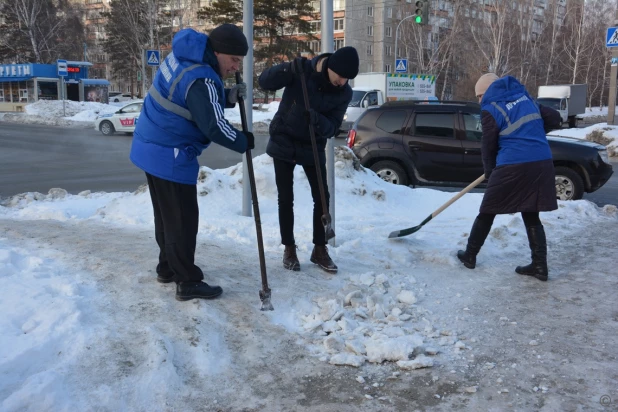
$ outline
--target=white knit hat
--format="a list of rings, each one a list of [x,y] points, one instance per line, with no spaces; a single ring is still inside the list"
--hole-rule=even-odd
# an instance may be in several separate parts
[[[493,82],[500,78],[494,73],[486,73],[480,77],[475,86],[475,96],[483,95],[489,87]]]

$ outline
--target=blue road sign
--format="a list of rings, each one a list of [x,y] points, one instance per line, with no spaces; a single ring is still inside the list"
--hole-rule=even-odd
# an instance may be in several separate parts
[[[408,70],[407,67],[408,62],[407,59],[396,59],[396,63],[395,72],[400,73],[407,73]]]
[[[150,66],[156,66],[160,65],[160,55],[158,50],[147,50],[146,52],[147,60],[147,64]]]
[[[611,27],[607,29],[606,40],[606,47],[618,47],[618,36],[617,27]]]
[[[61,59],[57,60],[57,72],[58,76],[68,76],[68,65],[66,60],[59,60]]]

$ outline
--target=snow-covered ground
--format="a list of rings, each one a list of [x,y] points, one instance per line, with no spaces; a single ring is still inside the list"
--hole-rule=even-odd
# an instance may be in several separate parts
[[[97,114],[102,114],[113,113],[122,107],[133,101],[106,104],[93,102],[85,102],[40,100],[36,102],[26,105],[26,109],[24,113],[0,113],[0,121],[6,121],[17,122],[27,124],[42,124],[83,127],[93,127]],[[264,123],[269,124],[278,108],[279,102],[271,102],[270,104],[260,105],[260,110],[253,110],[252,115],[254,124]],[[225,116],[231,123],[241,125],[240,112],[238,106],[232,109],[225,109]]]
[[[329,250],[340,271],[330,276],[310,263],[312,202],[308,183],[300,167],[295,171],[295,232],[302,272],[284,271],[277,218],[277,197],[272,160],[265,154],[254,159],[267,269],[275,311],[259,311],[260,276],[254,219],[241,216],[242,165],[220,170],[202,168],[198,185],[200,213],[197,259],[209,283],[222,285],[225,294],[215,301],[175,302],[173,286],[156,283],[157,249],[153,234],[152,209],[146,187],[131,193],[82,193],[73,196],[60,189],[14,196],[0,206],[0,348],[0,411],[129,410],[239,410],[392,411],[433,410],[604,410],[600,399],[618,402],[616,275],[618,208],[609,205],[601,208],[585,200],[559,203],[559,210],[540,216],[548,234],[550,279],[547,283],[514,274],[515,265],[528,263],[530,253],[523,223],[519,215],[499,215],[472,271],[461,266],[454,254],[464,246],[483,194],[468,194],[413,235],[401,239],[387,239],[389,232],[417,225],[454,194],[426,189],[412,189],[385,183],[370,171],[360,168],[348,148],[336,147],[336,245]]]

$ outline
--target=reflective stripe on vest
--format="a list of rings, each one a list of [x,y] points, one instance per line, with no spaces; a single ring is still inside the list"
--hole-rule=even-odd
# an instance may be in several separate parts
[[[511,123],[510,119],[504,109],[494,102],[490,103],[503,115],[506,121],[508,126],[498,134],[502,136],[511,134],[523,125],[527,123],[535,120],[542,119],[539,113],[534,113],[526,115],[517,120],[515,123]]]
[[[167,110],[184,118],[190,121],[194,120],[189,110],[173,102],[172,103],[173,94],[177,85],[182,79],[186,72],[187,72],[204,65],[198,64],[194,64],[182,70],[172,83],[170,89],[168,98],[166,100],[152,84],[149,90],[149,94],[153,97],[154,100]]]

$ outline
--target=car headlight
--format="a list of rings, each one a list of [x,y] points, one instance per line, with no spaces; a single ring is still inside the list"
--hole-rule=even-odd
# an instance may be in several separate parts
[[[346,113],[345,112],[343,120],[346,121],[347,121],[348,114]]]
[[[608,153],[606,149],[602,150],[599,150],[598,152],[601,159],[604,163],[609,164],[609,158]]]

